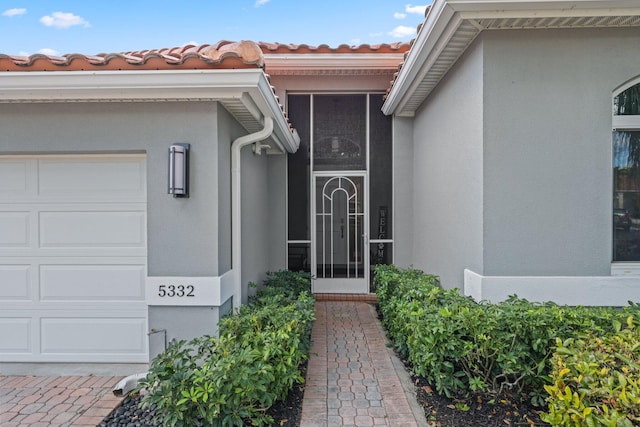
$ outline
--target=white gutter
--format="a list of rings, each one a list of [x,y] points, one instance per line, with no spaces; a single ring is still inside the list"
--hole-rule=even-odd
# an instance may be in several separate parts
[[[233,308],[239,308],[242,303],[242,284],[241,279],[242,257],[241,238],[242,240],[241,211],[241,149],[245,146],[261,141],[267,138],[272,134],[274,127],[273,122],[273,118],[269,116],[264,116],[264,128],[257,132],[242,136],[233,141],[231,148],[231,189],[232,209],[231,213],[232,223],[232,253],[233,295]],[[258,146],[258,150],[262,149]]]
[[[147,377],[148,373],[141,373],[128,376],[123,379],[115,385],[112,391],[114,395],[119,397],[126,396],[137,387],[139,382],[143,379]]]

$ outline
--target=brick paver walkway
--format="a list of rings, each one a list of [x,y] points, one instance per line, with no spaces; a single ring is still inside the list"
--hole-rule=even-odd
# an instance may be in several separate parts
[[[122,377],[90,376],[0,376],[0,427],[15,427],[19,426],[42,427],[54,426],[67,427],[94,427],[102,421],[117,405],[121,399],[111,393],[112,389]]]
[[[316,318],[312,333],[313,342],[307,372],[307,379],[304,396],[301,427],[358,426],[371,426],[380,425],[400,427],[429,426],[420,408],[410,404],[411,398],[416,399],[411,389],[406,393],[399,376],[401,368],[393,363],[393,353],[387,346],[387,342],[375,314],[375,307],[363,302],[341,301],[316,301]]]
[[[375,315],[375,307],[365,302],[325,300],[319,297],[316,303],[316,319],[312,333],[313,344],[307,371],[307,381],[304,394],[301,427],[360,426],[428,427],[424,414],[415,400],[415,393],[404,369],[387,345],[385,335]],[[88,376],[0,376],[0,427],[28,426],[33,427],[95,427],[117,406],[121,399],[113,395],[111,390],[122,377]]]

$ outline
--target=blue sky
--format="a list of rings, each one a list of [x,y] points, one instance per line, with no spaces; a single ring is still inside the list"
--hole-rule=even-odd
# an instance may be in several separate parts
[[[29,55],[37,53],[56,55],[71,53],[98,54],[181,46],[189,43],[212,44],[221,40],[244,40],[315,45],[326,44],[335,47],[341,44],[351,45],[389,43],[411,40],[415,35],[415,29],[424,19],[424,9],[431,0],[416,3],[394,0],[204,0],[200,1],[138,0],[37,0],[0,0],[0,54]]]

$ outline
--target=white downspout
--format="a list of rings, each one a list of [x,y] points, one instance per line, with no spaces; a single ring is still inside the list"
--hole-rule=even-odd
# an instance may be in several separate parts
[[[232,224],[232,262],[233,286],[234,290],[233,297],[233,308],[239,308],[242,302],[241,261],[242,257],[241,244],[242,235],[241,216],[241,150],[244,146],[261,141],[269,137],[273,131],[273,118],[268,116],[264,118],[264,128],[254,133],[242,136],[233,141],[231,148],[231,190],[232,208],[231,212]]]

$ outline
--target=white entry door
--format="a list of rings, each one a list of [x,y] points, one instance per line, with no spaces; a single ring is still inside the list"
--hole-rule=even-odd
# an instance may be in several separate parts
[[[368,215],[368,203],[366,199],[366,173],[349,173],[339,174],[322,172],[314,174],[313,196],[312,194],[314,218],[312,222],[312,259],[313,293],[369,293]]]
[[[0,156],[0,268],[0,362],[93,362],[138,363],[148,362],[147,337],[147,311],[144,292],[144,280],[146,272],[146,171],[144,155],[67,155],[63,156]]]

